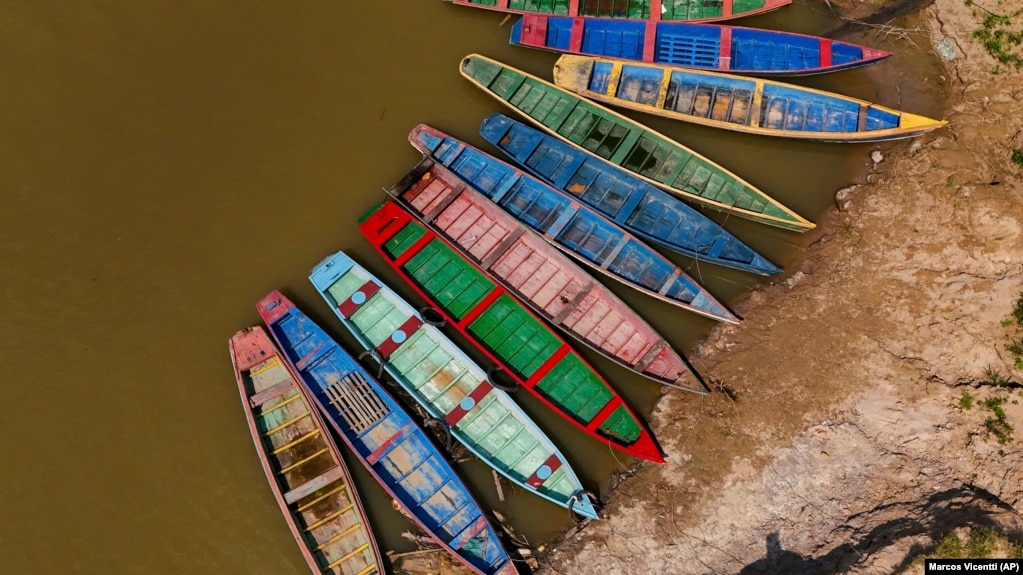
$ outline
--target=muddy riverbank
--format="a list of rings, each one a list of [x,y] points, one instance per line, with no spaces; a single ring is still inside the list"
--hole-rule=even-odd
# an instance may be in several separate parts
[[[891,573],[905,570],[944,534],[961,525],[995,525],[1018,536],[1023,495],[1023,451],[1015,436],[1000,444],[989,431],[993,411],[982,404],[1000,396],[1006,422],[1023,432],[1019,385],[1023,377],[1005,346],[1014,333],[1004,324],[1023,291],[1023,170],[1012,161],[1013,151],[1023,147],[1023,75],[997,63],[972,34],[981,27],[985,8],[1006,15],[1023,8],[1020,0],[970,7],[960,0],[935,0],[922,10],[882,25],[923,30],[930,47],[955,48],[932,87],[948,91],[947,128],[919,139],[878,147],[865,157],[860,183],[837,194],[835,209],[823,219],[815,242],[785,276],[734,306],[746,320],[741,326],[718,326],[693,354],[693,360],[717,392],[704,400],[670,392],[661,399],[653,417],[653,428],[671,456],[665,466],[643,464],[623,470],[605,509],[608,518],[569,535],[547,555],[545,573],[606,573]],[[866,19],[884,3],[830,2],[848,19]],[[1008,386],[991,387],[992,378]]]

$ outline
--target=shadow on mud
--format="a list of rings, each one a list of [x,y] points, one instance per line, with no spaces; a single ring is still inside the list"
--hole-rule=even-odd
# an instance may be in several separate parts
[[[937,493],[921,504],[903,502],[877,508],[853,517],[841,529],[849,533],[844,538],[848,541],[817,557],[808,557],[783,549],[778,532],[768,534],[766,556],[742,568],[739,575],[763,575],[784,573],[788,575],[816,575],[821,573],[840,574],[845,573],[874,554],[907,537],[926,535],[936,541],[959,526],[969,525],[974,527],[1004,530],[1004,526],[994,520],[994,516],[1000,513],[1014,513],[1013,507],[986,490],[970,485]],[[890,570],[897,573],[908,567],[916,557],[934,548],[912,545],[901,561]],[[879,520],[886,516],[895,517],[868,529],[872,519]],[[1021,532],[1008,532],[1010,539],[1019,540]]]

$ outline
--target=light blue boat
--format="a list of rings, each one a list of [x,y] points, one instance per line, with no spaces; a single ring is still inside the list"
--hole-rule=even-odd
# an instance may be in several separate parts
[[[257,309],[285,358],[327,421],[379,483],[434,540],[475,573],[483,575],[518,575],[495,530],[467,488],[423,430],[385,389],[337,343],[278,291],[273,291],[258,302]]]
[[[386,285],[341,251],[327,258],[314,268],[309,279],[343,324],[366,350],[370,351],[397,383],[433,417],[442,422],[452,435],[480,459],[520,487],[588,518],[596,519],[597,515],[592,503],[565,457],[545,434],[506,392],[494,386],[483,369],[464,353],[441,331]]]
[[[710,318],[731,323],[739,323],[739,319],[710,293],[670,260],[593,208],[500,160],[449,135],[425,125],[418,125],[409,135],[410,143],[425,155],[441,163],[482,194],[551,243],[595,270],[655,298]]]
[[[480,129],[481,136],[543,182],[594,208],[632,233],[684,255],[703,261],[764,275],[778,274],[780,269],[711,220],[679,199],[609,163],[517,121],[500,114],[493,114],[484,120]]]

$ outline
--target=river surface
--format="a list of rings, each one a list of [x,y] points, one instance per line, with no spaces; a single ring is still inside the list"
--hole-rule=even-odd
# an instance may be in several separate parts
[[[244,421],[226,347],[233,332],[258,322],[254,301],[278,287],[344,342],[349,340],[305,278],[310,268],[328,254],[343,248],[412,300],[353,225],[419,159],[405,137],[421,121],[480,145],[478,123],[500,107],[458,75],[458,62],[475,51],[548,78],[556,55],[509,47],[502,15],[427,0],[395,3],[338,1],[274,2],[176,1],[39,2],[0,0],[0,107],[0,214],[0,324],[4,332],[5,415],[0,421],[0,572],[7,574],[226,574],[263,575],[308,572],[262,476]],[[783,141],[649,120],[650,124],[748,179],[811,220],[819,221],[837,189],[854,180],[872,147]],[[941,115],[934,62],[912,42],[865,36],[857,40],[901,52],[873,68],[800,81],[930,115]],[[458,467],[485,505],[499,510],[534,545],[550,541],[571,524],[565,510],[504,484],[507,501],[499,502],[489,468],[474,460]],[[550,414],[531,395],[517,396],[566,453],[590,489],[606,493],[608,476],[628,462]],[[610,286],[682,350],[689,350],[715,324],[614,284]],[[794,265],[817,233],[799,235],[732,218],[726,227],[780,266]],[[355,470],[383,550],[414,548],[399,535],[411,527],[366,474]],[[742,24],[820,33],[836,25],[819,2],[801,3]],[[589,353],[585,354],[641,413],[649,413],[660,393],[659,387]],[[705,264],[687,269],[726,303],[739,300],[763,279]]]

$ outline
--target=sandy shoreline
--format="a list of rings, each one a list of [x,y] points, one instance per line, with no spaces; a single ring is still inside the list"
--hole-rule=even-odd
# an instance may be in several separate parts
[[[692,357],[718,392],[703,401],[668,393],[651,419],[654,430],[671,457],[665,466],[639,465],[611,493],[606,521],[595,522],[557,546],[547,555],[545,573],[618,573],[893,573],[907,569],[912,559],[950,529],[963,525],[996,525],[1019,532],[1023,497],[1023,452],[1017,439],[1002,445],[984,432],[985,410],[960,408],[963,391],[978,399],[1004,395],[1008,421],[1023,433],[1019,389],[993,389],[982,384],[993,370],[1018,385],[1023,377],[1004,348],[1009,329],[1002,324],[1023,292],[1023,171],[1011,161],[1012,150],[1023,148],[1023,77],[1015,70],[992,74],[996,63],[970,34],[981,25],[982,14],[959,0],[937,0],[914,19],[931,29],[932,43],[948,38],[957,51],[946,70],[951,93],[946,116],[951,126],[910,143],[892,145],[867,181],[844,194],[837,209],[820,222],[822,234],[784,279],[749,296],[735,310],[748,319],[740,326],[720,326],[701,344]],[[1003,14],[1023,9],[1023,0],[988,5]],[[850,17],[860,17],[867,6],[859,2]]]

